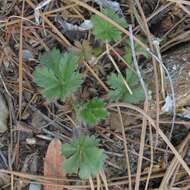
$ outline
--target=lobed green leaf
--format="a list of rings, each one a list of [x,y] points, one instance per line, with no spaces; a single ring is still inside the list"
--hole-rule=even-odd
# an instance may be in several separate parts
[[[78,59],[77,58],[74,54],[70,53],[61,54],[59,50],[55,49],[54,49],[49,52],[47,52],[43,55],[41,56],[40,63],[43,65],[37,67],[34,72],[34,81],[41,89],[42,95],[46,97],[50,100],[57,99],[59,98],[63,100],[67,97],[71,95],[80,87],[83,80],[81,74],[77,72],[77,63]]]
[[[101,40],[108,41],[117,41],[121,39],[122,32],[117,29],[117,28],[107,21],[103,19],[99,16],[97,15],[93,15],[91,18],[94,27],[93,28],[93,33],[96,37],[97,38]],[[124,18],[120,17],[119,16],[118,14],[111,9],[103,9],[102,13],[104,14],[119,24],[124,27],[127,27],[127,23]]]
[[[82,108],[79,113],[80,114],[80,118],[88,124],[95,124],[102,119],[106,118],[108,114],[108,113],[106,109],[103,101],[99,99],[95,98],[91,100],[82,106]]]
[[[66,158],[64,162],[63,166],[66,172],[73,173],[79,173],[80,178],[85,179],[90,178],[88,177],[94,176],[102,169],[106,156],[103,151],[103,150],[98,148],[98,142],[94,136],[80,136],[82,137],[73,140],[70,145],[71,151],[68,150],[69,146],[68,144],[62,146],[62,152],[63,154]]]
[[[126,75],[126,81],[132,90],[133,94],[130,94],[123,81],[121,74],[119,74],[111,73],[111,74],[108,78],[107,82],[111,89],[108,95],[110,97],[111,101],[119,101],[119,100],[130,103],[138,103],[143,100],[144,100],[144,92],[142,88],[139,83],[138,77],[137,77],[136,73],[131,70],[127,70]]]

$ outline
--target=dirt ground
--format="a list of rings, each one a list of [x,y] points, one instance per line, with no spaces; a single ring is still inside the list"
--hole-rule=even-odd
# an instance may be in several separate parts
[[[31,190],[70,189],[77,190],[81,189],[132,190],[150,189],[159,190],[190,190],[190,64],[190,2],[186,0],[120,0],[116,1],[106,0],[49,0],[44,1],[36,0],[0,0],[0,7],[0,151],[0,190]],[[66,52],[74,48],[81,51],[81,45],[85,40],[91,45],[86,49],[96,48],[98,52],[91,56],[89,60],[79,63],[78,68],[79,72],[85,75],[85,79],[80,90],[74,95],[79,99],[87,101],[94,97],[100,98],[105,101],[109,116],[95,125],[91,126],[81,125],[75,130],[75,118],[70,99],[49,101],[41,95],[41,90],[34,81],[34,70],[39,64],[40,55],[56,47],[62,52]],[[93,15],[101,12],[102,8],[112,8],[113,4],[119,6],[120,14],[132,28],[135,38],[135,42],[142,48],[136,54],[139,70],[148,90],[148,100],[135,104],[120,101],[111,102],[108,96],[110,88],[106,81],[108,75],[112,72],[116,72],[117,68],[122,73],[131,66],[121,59],[126,55],[125,42],[131,37],[129,27],[118,27],[122,34],[122,39],[116,42],[109,42],[109,54],[103,41],[95,39],[91,29],[80,30],[78,26]],[[79,133],[93,135],[99,139],[99,145],[107,155],[101,175],[87,180],[81,180],[77,174],[64,173],[63,177],[55,174],[48,177],[44,172],[44,162],[49,143],[54,139],[59,139],[63,144],[68,143]],[[68,28],[68,22],[72,26],[76,28]],[[101,19],[107,19],[100,14]],[[53,185],[47,187],[47,183]],[[113,59],[116,66],[113,65]]]

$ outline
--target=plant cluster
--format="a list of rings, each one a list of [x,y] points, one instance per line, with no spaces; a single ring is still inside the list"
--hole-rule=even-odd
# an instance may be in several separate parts
[[[88,42],[84,41],[82,45],[78,45],[80,49],[71,50],[69,53],[62,53],[57,49],[55,48],[48,52],[43,54],[40,59],[40,65],[36,68],[34,73],[35,83],[40,87],[42,95],[50,101],[59,99],[63,101],[67,98],[71,98],[74,94],[82,85],[84,78],[82,74],[77,69],[77,63],[82,60],[88,60],[93,51]],[[78,138],[73,139],[70,144],[63,144],[62,148],[62,152],[66,159],[64,162],[64,170],[71,173],[78,173],[81,178],[87,178],[91,176],[95,176],[101,169],[105,160],[106,156],[103,150],[98,147],[98,140],[93,136],[86,136],[82,135]],[[145,98],[136,73],[132,70],[128,68],[125,75],[112,73],[107,77],[107,83],[110,88],[108,95],[112,102],[119,101],[123,101],[131,103],[137,103]],[[108,114],[103,100],[96,97],[86,102],[74,102],[77,121],[82,121],[90,125],[95,125],[101,120],[106,118]],[[107,21],[96,15],[93,15],[91,19],[94,25],[93,32],[96,38],[105,42],[117,41],[121,39],[122,33],[115,27]],[[126,28],[127,26],[126,20],[110,9],[104,9],[102,12],[111,19]],[[128,48],[129,44],[127,44],[127,58],[129,62],[132,62],[131,56],[131,52]],[[123,79],[128,83],[132,91],[131,95],[125,86]]]

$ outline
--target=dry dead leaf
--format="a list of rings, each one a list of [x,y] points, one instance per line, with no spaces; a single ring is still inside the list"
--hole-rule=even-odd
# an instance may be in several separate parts
[[[49,145],[48,148],[44,161],[44,176],[49,177],[56,178],[56,177],[60,179],[65,177],[65,173],[64,173],[62,165],[63,163],[64,158],[62,154],[61,153],[61,145],[62,147],[61,141],[57,139],[53,139]],[[53,185],[44,185],[44,190],[53,190],[51,189],[58,190],[63,190],[64,187],[62,186],[63,184],[55,180],[52,180],[51,183]]]
[[[109,117],[109,121],[112,129],[116,131],[114,132],[121,132],[121,123],[120,118],[118,114],[118,113],[117,113],[114,112],[110,113]],[[134,125],[136,122],[137,118],[132,115],[132,116],[126,114],[122,114],[122,118],[124,126],[125,127],[132,125]]]
[[[2,94],[0,94],[0,133],[3,133],[8,129],[7,122],[9,114],[8,108],[4,98]]]
[[[110,118],[110,124],[112,128],[113,129],[117,132],[121,132],[121,123],[118,113],[111,113],[110,116],[109,120]],[[126,121],[122,121],[125,123],[124,126],[126,123]],[[123,120],[123,117],[122,118]]]

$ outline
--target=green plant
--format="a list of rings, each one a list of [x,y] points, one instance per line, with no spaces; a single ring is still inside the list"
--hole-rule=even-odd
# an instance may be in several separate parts
[[[75,46],[71,51],[78,57],[79,61],[83,61],[83,60],[87,61],[90,60],[91,56],[92,57],[94,49],[93,51],[93,49],[89,42],[89,41],[84,40],[82,43],[78,42],[79,41],[75,42]]]
[[[79,60],[79,62],[86,61],[90,61],[90,59],[94,56],[96,57],[97,56],[103,51],[102,47],[92,47],[92,46],[89,41],[85,40],[80,43],[79,41],[77,41],[75,43],[75,47],[71,49],[71,52],[77,56]]]
[[[71,49],[70,53],[62,53],[57,49],[53,49],[50,51],[43,54],[40,59],[40,65],[34,70],[34,80],[41,89],[42,95],[48,98],[48,100],[61,99],[63,102],[67,97],[71,97],[76,90],[80,87],[83,81],[82,76],[77,70],[77,63],[90,60],[91,57],[96,54],[95,49],[91,47],[89,42],[83,41],[81,44],[77,43],[75,49]],[[98,141],[94,136],[82,135],[78,138],[74,138],[70,144],[62,144],[62,153],[65,157],[63,164],[64,172],[73,173],[78,173],[80,178],[84,179],[95,176],[103,167],[106,156],[103,150],[98,147]],[[144,99],[144,94],[139,82],[137,75],[131,70],[127,70],[125,79],[134,93],[131,95],[125,85],[122,75],[111,73],[107,82],[111,89],[108,95],[112,101],[122,100],[131,103],[137,103]],[[102,119],[107,117],[108,113],[102,100],[94,98],[84,103],[77,104],[73,97],[71,98],[74,108],[77,120],[78,121],[82,121],[90,125],[94,125]],[[94,25],[93,32],[96,38],[107,42],[120,40],[122,33],[114,26],[107,21],[96,15],[92,15],[92,21]],[[103,13],[116,22],[124,27],[128,27],[126,21],[110,9],[104,9]],[[127,49],[127,50],[131,59],[131,50]]]
[[[111,89],[108,95],[110,96],[111,101],[117,101],[121,100],[130,103],[137,103],[143,100],[144,100],[144,93],[142,88],[139,83],[138,77],[135,72],[131,71],[133,70],[128,69],[126,72],[126,80],[132,90],[133,94],[130,94],[124,83],[123,79],[121,74],[119,74],[111,73],[111,74],[108,78],[107,84],[108,83]]]
[[[103,101],[99,99],[95,98],[91,100],[81,106],[80,107],[78,112],[80,113],[78,114],[80,118],[81,119],[87,123],[88,124],[96,124],[99,120],[104,119],[107,117],[108,113],[106,109]]]
[[[62,151],[63,155],[67,158],[64,161],[63,167],[66,172],[73,173],[79,173],[80,178],[85,179],[95,175],[102,169],[106,156],[103,151],[103,150],[98,148],[98,143],[97,139],[93,136],[80,136],[79,138],[73,139],[73,141],[69,144],[63,144],[62,147]]]
[[[103,19],[99,16],[97,15],[93,15],[91,18],[94,27],[93,28],[93,33],[97,39],[99,39],[105,41],[117,41],[121,39],[121,31],[120,31],[114,26],[107,21]],[[127,27],[127,23],[124,18],[121,17],[120,18],[118,14],[111,9],[103,9],[102,13],[104,14],[111,19],[117,23],[124,27]]]
[[[62,54],[58,49],[54,49],[50,51],[43,54],[40,60],[41,65],[36,68],[34,72],[34,76],[36,84],[41,88],[42,95],[48,98],[48,100],[58,99],[59,98],[63,100],[67,97],[68,97],[80,87],[83,80],[82,79],[82,75],[76,71],[77,67],[77,63],[78,59],[77,58],[74,54],[70,53],[66,53]]]

